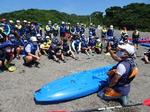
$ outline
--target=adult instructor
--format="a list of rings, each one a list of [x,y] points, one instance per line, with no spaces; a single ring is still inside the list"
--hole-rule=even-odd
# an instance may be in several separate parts
[[[111,56],[114,60],[118,62],[118,64],[114,66],[111,70],[109,70],[107,74],[108,74],[108,85],[99,92],[98,95],[101,98],[105,100],[120,100],[123,106],[128,104],[128,97],[130,90],[130,84],[131,82],[137,74],[137,69],[136,65],[134,61],[135,57],[134,59],[135,47],[129,44],[126,44],[122,45],[118,45],[118,51],[119,52],[115,53],[111,50],[111,46],[109,44],[108,50],[111,55]]]

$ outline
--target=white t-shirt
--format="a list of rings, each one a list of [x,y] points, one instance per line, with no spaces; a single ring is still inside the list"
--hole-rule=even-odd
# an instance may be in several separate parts
[[[124,65],[122,64],[120,64],[117,66],[117,70],[116,71],[118,75],[122,76],[126,71],[126,69]]]
[[[31,45],[29,43],[25,48],[25,50],[27,53],[31,53]]]

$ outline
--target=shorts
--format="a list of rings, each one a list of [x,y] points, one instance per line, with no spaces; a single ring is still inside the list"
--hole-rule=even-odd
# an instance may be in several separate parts
[[[13,53],[7,53],[6,55],[6,59],[9,60],[10,60],[13,55]]]
[[[138,44],[139,42],[138,41],[139,39],[138,38],[134,38],[133,40],[133,44]]]

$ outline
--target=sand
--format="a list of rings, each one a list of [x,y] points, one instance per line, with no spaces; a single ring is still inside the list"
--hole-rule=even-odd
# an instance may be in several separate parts
[[[40,68],[33,67],[31,68],[26,67],[22,65],[23,61],[21,60],[14,60],[15,65],[16,63],[17,69],[15,72],[11,73],[6,71],[2,73],[0,73],[0,112],[46,112],[49,110],[57,109],[74,110],[86,109],[93,108],[109,106],[120,105],[119,103],[115,102],[107,102],[102,100],[98,97],[96,93],[82,98],[66,102],[56,104],[40,105],[36,104],[34,101],[33,95],[36,90],[37,90],[43,85],[49,82],[68,74],[97,67],[98,67],[110,64],[115,63],[110,56],[106,56],[104,53],[100,55],[96,54],[89,59],[88,58],[85,54],[82,54],[76,55],[80,58],[77,61],[68,57],[67,58],[67,63],[62,62],[59,64],[51,60],[47,59],[47,57],[43,55],[40,61]],[[150,64],[144,64],[144,63],[141,59],[145,50],[145,48],[144,47],[140,47],[138,51],[138,56],[136,60],[139,69],[139,73],[138,75],[132,83],[131,91],[129,97],[130,95],[130,103],[137,103],[142,101],[146,98],[150,98],[150,88],[149,90],[150,84]],[[112,110],[112,112],[145,112],[149,112],[150,111],[150,107],[140,106],[136,107],[134,107],[126,109]],[[145,33],[141,33],[142,36],[150,36],[150,33],[146,32]],[[119,35],[119,33],[116,29],[115,34],[115,35]],[[132,32],[129,32],[130,36]]]

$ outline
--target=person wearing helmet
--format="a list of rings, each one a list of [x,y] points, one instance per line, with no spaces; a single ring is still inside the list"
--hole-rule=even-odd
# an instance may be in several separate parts
[[[89,56],[91,53],[92,52],[89,46],[88,47],[89,43],[89,38],[87,37],[83,34],[82,33],[81,40],[81,48],[82,52],[83,52],[87,55]]]
[[[15,28],[19,36],[23,35],[22,34],[22,26],[20,20],[16,20],[16,23]]]
[[[6,24],[7,23],[6,18],[2,18],[1,20],[1,24],[2,23]]]
[[[57,23],[56,22],[53,26],[53,33],[54,37],[57,37],[59,33],[59,27]]]
[[[11,29],[10,33],[13,33],[15,29],[15,25],[13,20],[9,20],[10,31]]]
[[[96,39],[95,51],[97,54],[101,54],[102,52],[102,44],[100,39]]]
[[[96,30],[95,25],[92,24],[94,23],[90,23],[89,30],[89,35],[92,36],[96,36]]]
[[[66,30],[66,25],[64,21],[62,21],[62,23],[60,27],[60,39],[61,37],[62,41],[65,36]]]
[[[135,57],[134,59],[135,50],[134,46],[133,46],[129,44],[125,44],[123,45],[118,45],[118,52],[120,53],[114,53],[111,48],[111,45],[109,45],[108,50],[111,55],[111,56],[114,60],[118,62],[118,64],[113,67],[112,68],[112,69],[108,71],[107,76],[108,74],[108,83],[98,94],[99,97],[105,100],[120,100],[123,106],[127,105],[128,103],[128,97],[130,90],[130,84],[137,74],[138,72],[138,70],[134,61]]]
[[[47,25],[45,26],[46,36],[50,36],[50,38],[53,38],[53,29],[52,22],[49,20]]]
[[[105,26],[103,26],[101,30],[101,39],[104,44],[106,38],[107,30]]]
[[[76,52],[78,55],[81,51],[81,39],[79,34],[76,34],[73,38],[71,45],[72,48],[74,52]]]
[[[80,30],[80,35],[84,34],[85,32],[85,28],[84,24],[82,24]]]
[[[128,35],[127,30],[126,26],[125,28],[124,26],[121,32],[121,39],[123,40],[126,34],[127,35]]]
[[[106,54],[108,51],[109,42],[110,44],[113,40],[114,36],[114,29],[113,25],[110,25],[110,27],[107,31],[107,38],[106,39],[107,43],[106,50]]]
[[[65,63],[66,63],[63,53],[62,48],[63,50],[62,41],[55,37],[52,39],[52,41],[51,45],[48,51],[49,57],[49,59],[52,59],[57,62],[60,63],[60,59],[61,60]]]
[[[94,51],[95,49],[96,41],[96,37],[92,35],[93,36],[89,36],[89,45],[88,45],[91,50]]]
[[[26,44],[28,45],[25,45],[24,50],[24,58],[23,56],[24,61],[24,65],[27,66],[32,66],[32,64],[35,64],[35,66],[38,66],[39,62],[38,62],[40,59],[41,53],[40,53],[37,41],[37,38],[34,36],[33,35],[30,39],[30,42]]]
[[[10,33],[10,25],[8,24],[6,19],[4,18],[2,18],[0,25],[0,27],[4,28],[3,29],[3,32],[7,37]]]
[[[49,36],[46,36],[44,41],[43,41],[41,45],[40,43],[40,49],[41,53],[46,54],[44,55],[48,55],[48,50],[51,44],[51,40]]]
[[[136,29],[135,29],[132,34],[132,37],[133,43],[136,49],[138,49],[138,47],[139,41],[138,43],[140,36],[140,34],[138,30]]]
[[[63,39],[63,54],[66,56],[70,56],[74,59],[77,60],[77,58],[76,58],[74,53],[71,48],[70,41],[67,39]]]

